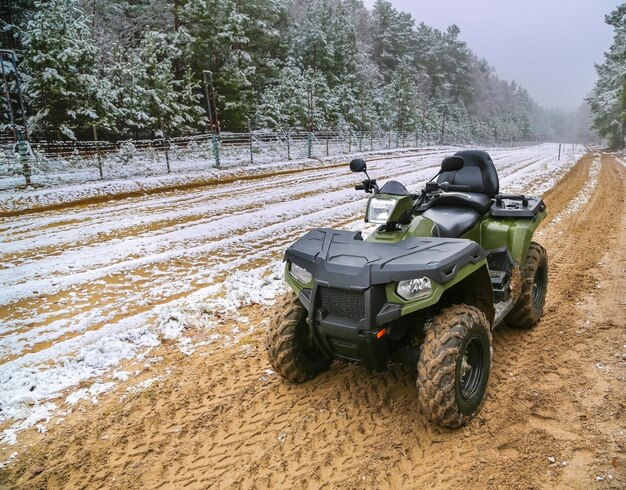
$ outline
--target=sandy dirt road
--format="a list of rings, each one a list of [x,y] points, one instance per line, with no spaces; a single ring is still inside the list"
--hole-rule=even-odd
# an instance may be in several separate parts
[[[0,471],[0,486],[28,488],[86,487],[141,488],[445,488],[463,486],[475,488],[622,488],[626,487],[626,202],[625,167],[609,154],[586,156],[544,197],[550,214],[539,230],[538,240],[547,248],[550,260],[550,285],[544,317],[534,330],[524,332],[501,328],[494,333],[494,363],[486,402],[479,416],[467,427],[452,431],[426,425],[416,408],[415,372],[398,366],[383,374],[371,374],[355,366],[337,365],[315,380],[302,386],[287,385],[268,369],[262,329],[257,329],[236,347],[202,346],[189,358],[165,345],[159,348],[163,358],[152,374],[169,373],[144,391],[121,398],[116,393],[102,398],[100,405],[79,408],[60,425],[51,424],[46,434],[28,434],[22,443],[23,452],[15,463]],[[271,308],[251,307],[245,311],[251,322],[262,322],[271,312]]]

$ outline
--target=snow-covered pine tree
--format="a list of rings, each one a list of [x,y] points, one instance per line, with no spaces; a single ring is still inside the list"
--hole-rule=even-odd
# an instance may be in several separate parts
[[[624,148],[626,136],[626,2],[618,7],[605,18],[606,23],[612,26],[614,30],[613,44],[605,54],[604,62],[596,66],[598,78],[592,93],[588,100],[593,114],[593,126],[600,135],[609,139],[611,146],[615,147]]]
[[[269,80],[278,74],[276,57],[283,57],[284,49],[282,34],[287,22],[285,0],[188,0],[180,8],[182,27],[186,34],[186,42],[179,45],[186,63],[199,78],[204,70],[210,70],[213,74],[215,87],[219,97],[220,117],[224,126],[242,128],[253,111],[259,95]]]
[[[112,51],[112,61],[107,73],[111,87],[111,91],[115,111],[113,115],[114,121],[113,125],[118,134],[129,134],[138,139],[140,133],[155,123],[154,119],[149,113],[148,100],[143,83],[145,76],[145,70],[135,50],[126,49],[119,44],[114,44]]]
[[[101,126],[108,115],[112,115],[119,136],[146,136],[160,130],[160,121],[174,133],[196,126],[202,109],[193,101],[204,95],[197,83],[205,69],[213,72],[222,129],[241,129],[253,113],[266,125],[283,127],[283,114],[297,126],[307,126],[310,98],[314,127],[326,128],[338,125],[362,129],[382,126],[382,115],[388,116],[388,127],[413,127],[424,133],[471,134],[482,139],[554,138],[567,133],[566,114],[542,109],[519,87],[500,80],[484,60],[478,60],[464,43],[456,26],[441,31],[420,23],[416,28],[411,15],[394,9],[388,0],[377,0],[370,13],[360,0],[14,0],[13,5],[23,7],[15,17],[18,27],[3,26],[11,32],[27,33],[28,53],[17,51],[20,59],[32,58],[31,66],[37,74],[31,87],[33,122],[41,121],[51,131],[87,131],[95,113]],[[607,52],[607,66],[603,67],[603,81],[596,98],[598,123],[619,127],[621,86],[614,83],[620,66]],[[400,65],[411,71],[414,103],[400,105],[390,84],[397,84]],[[149,36],[165,36],[171,49],[165,51],[145,43]],[[27,22],[45,23],[46,35],[41,37]],[[278,99],[294,92],[301,107],[296,110],[292,101]],[[280,108],[278,115],[260,113],[269,104]],[[102,87],[90,91],[90,80],[97,85],[111,82],[111,90]],[[74,76],[83,79],[64,88],[62,82]],[[103,106],[90,102],[89,93],[96,94]],[[109,91],[115,107],[106,104]],[[156,58],[149,53],[150,49],[160,51]],[[14,47],[19,50],[23,34]],[[293,81],[285,77],[297,74]],[[79,51],[85,55],[72,58]]]
[[[388,0],[376,0],[372,10],[372,50],[371,55],[373,60],[378,66],[387,81],[391,79],[392,74],[397,67],[408,59],[413,60],[416,55],[416,34],[414,28],[414,21],[409,13],[397,11]]]
[[[24,89],[30,108],[30,120],[31,132],[41,135],[55,135],[59,140],[62,134],[71,139],[75,139],[75,129],[89,130],[92,124],[107,124],[107,118],[112,110],[109,87],[106,80],[102,75],[98,60],[98,53],[91,36],[88,17],[78,6],[77,0],[47,0],[35,3],[35,10],[21,31],[22,62],[20,68],[24,75]]]
[[[115,126],[119,132],[123,134],[129,131],[136,139],[141,135],[162,135],[164,130],[169,136],[206,125],[205,110],[201,105],[201,91],[199,83],[190,72],[185,72],[182,80],[175,80],[172,62],[179,53],[169,37],[158,31],[146,31],[138,48],[128,50],[117,44],[113,50],[113,62],[108,72],[115,108]]]
[[[255,122],[261,127],[284,129],[292,127],[304,127],[308,116],[307,111],[308,91],[307,82],[305,76],[293,58],[288,58],[274,84],[267,86],[260,99],[255,116]]]
[[[173,61],[179,54],[170,37],[163,33],[156,31],[147,31],[138,50],[137,58],[142,69],[139,73],[139,85],[143,90],[138,94],[141,98],[139,107],[145,107],[145,111],[148,115],[146,127],[150,130],[152,134],[165,136],[164,132],[170,135],[174,132],[186,131],[202,123],[198,118],[205,111],[199,106],[200,90],[196,91],[194,96],[194,89],[199,89],[199,84],[193,80],[190,74],[185,75],[184,83],[188,84],[182,94],[180,90],[181,81],[175,80],[173,69]]]
[[[384,89],[384,102],[385,113],[382,118],[388,123],[388,128],[402,132],[416,130],[418,123],[418,113],[419,95],[416,87],[415,80],[416,76],[410,64],[406,60],[394,72],[392,76],[391,81]]]

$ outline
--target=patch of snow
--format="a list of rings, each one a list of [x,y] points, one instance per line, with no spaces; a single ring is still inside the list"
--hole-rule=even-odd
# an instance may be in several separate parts
[[[18,455],[18,453],[16,452],[12,452],[8,459],[4,461],[0,461],[0,469],[1,469],[9,465]]]
[[[88,388],[81,389],[70,394],[66,399],[66,403],[73,405],[82,399],[90,400],[95,405],[98,401],[98,395],[106,392],[110,390],[116,385],[113,381],[108,383],[95,383]]]
[[[184,314],[177,310],[169,308],[162,312],[158,320],[156,328],[162,338],[168,340],[174,340],[180,337],[180,336],[187,326]]]
[[[37,403],[30,407],[11,407],[13,418],[21,420],[2,432],[0,442],[5,444],[12,445],[17,444],[17,434],[21,431],[35,426],[42,422],[47,423],[53,415],[58,406],[50,402],[41,404]]]
[[[187,356],[191,356],[195,351],[192,340],[189,338],[182,337],[184,338],[180,338],[178,342],[177,341],[177,346],[181,352]]]
[[[129,387],[125,390],[125,394],[120,399],[123,400],[130,394],[138,393],[145,390],[151,386],[156,382],[161,380],[164,378],[161,376],[156,376],[158,377],[148,379],[141,382],[134,386]]]
[[[111,375],[112,379],[120,381],[126,381],[133,374],[127,371],[116,371]]]

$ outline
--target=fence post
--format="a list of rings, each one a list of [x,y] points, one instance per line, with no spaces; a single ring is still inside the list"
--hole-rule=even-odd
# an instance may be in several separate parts
[[[250,157],[250,162],[252,166],[253,164],[253,138],[250,119],[248,121],[249,143]]]
[[[328,158],[329,154],[329,145],[330,133],[328,129],[326,131],[326,155]]]
[[[359,129],[358,134],[358,142],[359,152],[363,151],[362,150],[362,145],[363,133],[362,129]]]
[[[31,169],[28,160],[26,149],[26,144],[24,140],[24,134],[23,130],[18,130],[17,134],[18,138],[18,154],[22,164],[22,169],[25,180],[26,185],[31,185]]]
[[[559,144],[558,155],[558,159],[560,162],[561,150],[561,144]]]
[[[352,149],[352,132],[350,128],[348,131],[348,153],[351,153]]]
[[[99,149],[99,144],[96,125],[94,124],[92,125],[94,141],[95,145],[96,155],[98,166],[100,178],[103,179],[103,170],[100,152]]]
[[[391,130],[389,130],[388,135],[388,149],[391,149]]]
[[[291,160],[290,143],[290,131],[288,127],[287,130],[286,134],[287,138],[287,154],[288,160]]]
[[[212,139],[212,143],[215,162],[215,167],[218,168],[220,167],[220,151],[219,138],[217,134],[217,132],[213,132]]]
[[[165,152],[166,162],[167,172],[168,174],[170,173],[170,169],[169,150],[169,142],[168,138],[166,138],[164,139],[165,147]]]
[[[373,123],[370,123],[370,151],[373,151]]]
[[[312,157],[312,131],[309,130],[307,134],[307,157],[310,158]]]

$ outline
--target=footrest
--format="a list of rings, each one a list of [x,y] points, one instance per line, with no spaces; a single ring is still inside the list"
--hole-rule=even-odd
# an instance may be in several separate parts
[[[502,271],[490,271],[490,277],[493,289],[494,301],[498,302],[507,300],[509,295],[509,273]]]

